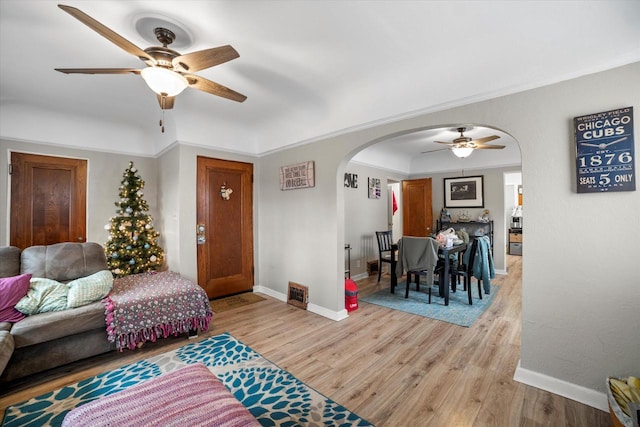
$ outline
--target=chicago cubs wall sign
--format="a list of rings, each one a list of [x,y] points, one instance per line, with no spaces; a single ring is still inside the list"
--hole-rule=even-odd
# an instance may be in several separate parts
[[[574,118],[574,123],[576,154],[576,167],[577,193],[627,191],[636,191],[635,181],[634,134],[633,123],[633,106],[614,110],[586,115]]]

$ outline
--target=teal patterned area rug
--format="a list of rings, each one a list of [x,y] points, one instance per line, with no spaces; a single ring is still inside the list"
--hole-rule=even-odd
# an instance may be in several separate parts
[[[142,361],[136,362],[45,394],[7,408],[2,426],[59,426],[67,412],[79,405],[92,401],[100,397],[112,394],[143,381],[177,369],[191,363],[202,362],[214,373],[263,426],[371,426],[368,422],[303,383],[288,372],[275,365],[229,334],[221,334]]]
[[[490,295],[483,295],[483,299],[478,298],[476,282],[472,282],[472,305],[468,305],[468,293],[461,288],[454,292],[450,292],[449,306],[444,306],[444,298],[438,297],[438,287],[432,287],[432,303],[428,305],[428,289],[426,285],[421,286],[419,292],[410,289],[408,298],[404,298],[406,282],[402,280],[396,287],[395,293],[391,294],[389,289],[385,289],[359,299],[362,301],[442,321],[469,328],[491,303],[499,289],[498,285],[491,285]],[[416,286],[412,284],[413,289]]]

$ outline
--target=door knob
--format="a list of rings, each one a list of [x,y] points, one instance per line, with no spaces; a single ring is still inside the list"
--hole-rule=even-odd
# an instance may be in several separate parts
[[[200,245],[204,244],[206,241],[205,234],[205,230],[206,232],[205,226],[203,223],[199,223],[196,228],[197,244]]]

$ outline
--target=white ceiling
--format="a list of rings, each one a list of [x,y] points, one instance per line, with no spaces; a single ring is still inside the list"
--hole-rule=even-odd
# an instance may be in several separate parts
[[[135,29],[139,18],[160,17],[183,26],[192,43],[183,46],[180,39],[171,47],[183,53],[229,44],[239,52],[240,58],[196,73],[248,96],[242,104],[190,89],[177,96],[174,110],[167,112],[166,124],[178,141],[256,155],[353,129],[544,85],[640,60],[640,1],[349,1],[274,1],[270,0],[216,1],[68,1],[64,3],[78,8],[141,48],[151,46],[152,35],[141,36]],[[158,122],[161,115],[157,99],[138,75],[64,75],[53,68],[118,67],[141,68],[144,64],[57,7],[56,0],[1,0],[0,5],[0,104],[4,112],[15,106],[45,110],[140,128],[150,140],[161,140]],[[414,160],[437,145],[429,142],[431,137],[449,140],[459,135],[450,133],[425,132],[388,141],[396,152]],[[475,152],[484,155],[513,155],[513,150]],[[476,129],[480,136],[497,133],[492,129]],[[149,144],[149,156],[165,147]],[[508,134],[493,143],[512,144]]]
[[[494,149],[476,150],[467,158],[458,158],[450,151],[449,146],[443,145],[434,141],[449,142],[460,136],[455,127],[445,127],[413,132],[391,138],[373,145],[359,152],[352,160],[355,162],[374,166],[412,175],[448,171],[455,171],[521,165],[520,151],[517,143],[512,136],[502,130],[468,124],[459,124],[467,128],[463,135],[474,139],[495,135],[500,138],[489,142],[486,145],[500,145],[505,147],[499,150]]]

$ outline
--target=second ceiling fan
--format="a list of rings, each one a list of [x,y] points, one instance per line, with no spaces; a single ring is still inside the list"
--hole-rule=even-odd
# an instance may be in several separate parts
[[[238,102],[244,102],[246,96],[219,84],[191,73],[226,62],[239,57],[238,52],[230,45],[201,50],[183,55],[167,47],[175,38],[175,34],[167,28],[155,28],[154,33],[162,46],[153,46],[143,50],[134,44],[78,9],[70,6],[57,5],[62,9],[128,53],[137,57],[148,65],[142,69],[128,68],[56,68],[56,71],[68,74],[140,74],[148,85],[157,95],[158,101],[162,110],[174,108],[174,97],[188,87]]]
[[[485,143],[500,138],[499,136],[493,135],[473,140],[472,138],[464,136],[463,132],[467,131],[467,127],[459,127],[455,130],[461,134],[451,142],[433,141],[440,144],[448,145],[450,150],[458,157],[463,158],[468,156],[476,149],[502,149],[506,147],[503,145],[490,145]],[[423,152],[421,153],[423,154],[431,152],[444,150],[446,148]]]

